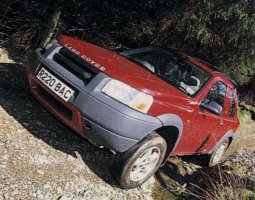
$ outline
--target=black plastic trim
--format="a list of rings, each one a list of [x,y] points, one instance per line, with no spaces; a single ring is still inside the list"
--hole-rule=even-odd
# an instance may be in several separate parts
[[[67,49],[65,48],[61,48],[60,51],[53,56],[53,60],[72,73],[82,80],[83,80],[85,84],[86,84],[95,77],[95,75],[99,73],[99,71],[97,70],[92,66],[88,63],[78,57],[78,56]]]

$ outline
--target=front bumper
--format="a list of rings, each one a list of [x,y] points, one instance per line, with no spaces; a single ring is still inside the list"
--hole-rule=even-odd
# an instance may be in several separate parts
[[[123,152],[127,150],[153,131],[162,126],[162,123],[157,118],[141,113],[130,108],[101,93],[101,89],[111,78],[102,73],[98,74],[86,85],[77,77],[57,63],[53,61],[52,57],[48,52],[47,56],[41,54],[40,51],[37,51],[37,62],[36,60],[37,66],[30,66],[28,72],[28,76],[31,93],[36,97],[42,105],[50,111],[53,115],[75,131],[90,141],[98,146],[103,146],[107,148],[112,149],[118,152]],[[38,72],[41,64],[66,83],[76,90],[76,95],[67,102],[64,101],[47,88],[41,81],[36,78],[35,74]]]

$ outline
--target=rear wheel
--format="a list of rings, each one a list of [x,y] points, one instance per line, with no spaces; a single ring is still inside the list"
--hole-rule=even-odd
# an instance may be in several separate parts
[[[167,147],[165,140],[160,136],[154,132],[149,135],[140,142],[127,151],[116,156],[115,160],[111,168],[112,175],[121,187],[125,189],[128,189],[140,186],[154,174],[161,164],[165,156],[166,151]]]
[[[209,163],[207,164],[211,167],[216,165],[220,163],[223,156],[227,149],[229,145],[229,139],[225,139],[213,152],[210,156]]]

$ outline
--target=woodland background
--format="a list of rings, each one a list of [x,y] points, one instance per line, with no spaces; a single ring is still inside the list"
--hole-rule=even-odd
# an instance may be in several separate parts
[[[117,50],[147,46],[153,45],[173,48],[191,55],[202,58],[216,66],[236,80],[239,86],[240,99],[248,102],[254,105],[254,90],[255,86],[254,82],[255,62],[255,0],[192,0],[186,1],[170,0],[134,0],[130,1],[116,0],[103,1],[97,0],[47,0],[43,1],[35,0],[2,0],[0,10],[0,46],[7,49],[15,59],[29,55],[36,47],[45,45],[50,38],[63,34],[91,42],[115,51]]]

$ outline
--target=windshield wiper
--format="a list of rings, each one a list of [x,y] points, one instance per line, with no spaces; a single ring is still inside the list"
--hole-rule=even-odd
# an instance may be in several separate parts
[[[180,90],[186,94],[191,95],[190,93],[186,91],[186,89],[180,85],[180,81],[172,79],[168,79],[167,77],[157,74],[156,73],[157,76],[164,80],[172,85],[176,88]]]
[[[127,56],[124,57],[126,58],[140,66],[144,69],[154,74],[156,73],[151,70],[145,65],[143,64],[145,63],[142,63],[147,61],[143,61],[139,59],[133,57]],[[147,64],[151,65],[153,67],[155,66],[153,66],[149,63]]]

